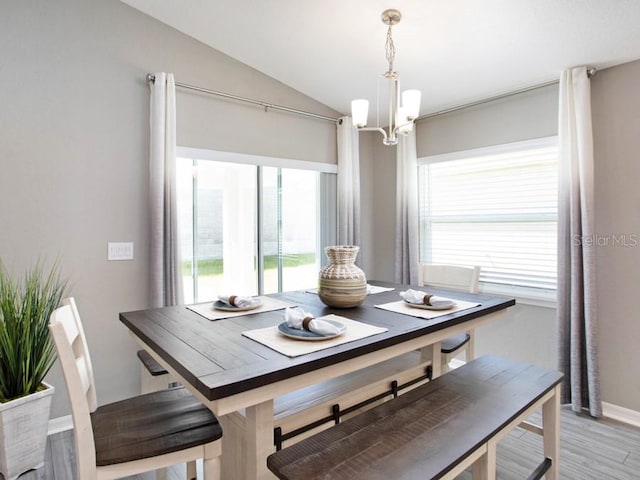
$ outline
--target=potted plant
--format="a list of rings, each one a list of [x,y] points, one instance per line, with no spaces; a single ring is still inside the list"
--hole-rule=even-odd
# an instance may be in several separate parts
[[[22,280],[15,280],[0,261],[0,471],[6,480],[12,480],[25,471],[42,466],[44,462],[50,407],[54,388],[42,381],[57,357],[48,330],[49,318],[54,309],[58,307],[66,287],[66,282],[61,280],[57,261],[49,272],[45,273],[40,262],[26,273]]]

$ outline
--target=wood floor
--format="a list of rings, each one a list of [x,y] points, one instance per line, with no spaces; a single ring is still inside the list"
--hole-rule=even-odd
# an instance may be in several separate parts
[[[587,416],[579,416],[564,408],[561,415],[561,480],[640,480],[640,429],[606,419],[596,421]],[[521,429],[517,429],[500,443],[498,450],[498,480],[521,480],[526,478],[542,459],[542,449],[541,438],[537,435]],[[72,430],[49,436],[45,466],[37,471],[26,472],[19,480],[75,480],[73,436]],[[171,468],[168,475],[168,480],[184,480],[186,475],[184,465]],[[156,477],[152,473],[127,478],[131,480],[152,480]],[[469,471],[458,477],[462,480],[471,480]],[[540,420],[534,416],[533,421]]]

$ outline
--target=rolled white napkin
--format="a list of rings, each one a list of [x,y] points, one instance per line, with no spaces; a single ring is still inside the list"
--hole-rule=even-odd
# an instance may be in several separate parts
[[[218,298],[220,301],[230,306],[241,308],[251,307],[256,306],[260,304],[260,299],[257,297],[244,296],[228,295],[219,295]]]
[[[453,303],[452,300],[436,296],[417,290],[408,289],[407,291],[403,292],[399,292],[400,296],[409,303],[418,305],[422,304],[434,307],[445,307],[450,305]]]
[[[335,335],[340,333],[340,329],[331,323],[321,319],[316,319],[310,314],[306,312],[300,307],[287,307],[285,310],[285,321],[289,327],[302,330],[306,330],[323,335]]]

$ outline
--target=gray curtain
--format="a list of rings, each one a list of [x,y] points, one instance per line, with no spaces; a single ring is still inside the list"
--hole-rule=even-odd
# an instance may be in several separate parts
[[[417,284],[418,280],[419,257],[418,252],[418,191],[416,138],[414,129],[407,135],[400,135],[396,153],[396,221],[395,226],[396,230],[395,243],[395,282],[405,284]]]
[[[558,307],[559,369],[565,374],[562,395],[563,403],[570,403],[573,410],[579,412],[586,408],[593,417],[602,417],[599,376],[597,338],[595,249],[593,239],[595,235],[594,218],[594,168],[590,92],[590,82],[585,66],[564,71],[560,81],[559,116],[559,142],[560,146],[559,165],[558,246]]]
[[[360,204],[360,177],[359,154],[359,132],[353,125],[350,117],[341,117],[337,125],[337,156],[338,164],[337,187],[338,217],[337,242],[341,245],[356,245],[361,247]],[[356,259],[356,264],[361,266],[362,252]]]
[[[150,307],[159,307],[183,303],[183,295],[178,237],[176,194],[176,120],[175,87],[173,74],[156,73],[154,82],[150,83],[151,94],[150,107],[150,269]]]

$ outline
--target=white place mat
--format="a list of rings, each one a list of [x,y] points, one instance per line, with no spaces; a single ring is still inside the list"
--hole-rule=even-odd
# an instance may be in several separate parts
[[[455,302],[455,306],[452,308],[444,310],[427,310],[408,306],[404,300],[378,305],[374,306],[377,308],[426,319],[432,319],[441,316],[446,315],[474,307],[478,306],[481,304],[476,302],[471,302],[455,299],[449,299]],[[440,299],[444,299],[444,297],[437,297]]]
[[[367,285],[367,293],[368,295],[380,293],[393,290],[396,288],[390,287],[384,287],[372,285]],[[314,289],[310,289],[306,290],[307,293],[311,293],[315,294],[319,293],[317,288],[312,288]]]
[[[213,302],[191,305],[187,306],[187,308],[210,320],[216,320],[241,316],[283,309],[288,307],[295,306],[295,304],[274,298],[261,296],[262,305],[254,309],[246,311],[228,311],[216,310],[213,306]]]
[[[337,337],[320,341],[311,341],[299,340],[287,337],[281,334],[276,326],[246,331],[241,334],[289,357],[294,357],[318,351],[335,346],[361,339],[370,336],[388,331],[388,328],[377,327],[332,314],[317,318],[336,320],[342,322],[346,327],[345,333]]]

